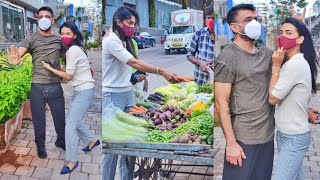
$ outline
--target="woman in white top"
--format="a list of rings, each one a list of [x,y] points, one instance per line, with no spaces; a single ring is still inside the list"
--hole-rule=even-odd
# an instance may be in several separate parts
[[[73,86],[74,94],[68,111],[68,115],[66,121],[65,142],[66,140],[66,153],[65,158],[68,163],[61,169],[61,174],[66,174],[72,172],[78,165],[78,143],[80,138],[86,146],[82,150],[86,152],[91,151],[92,148],[100,144],[99,140],[94,140],[94,135],[89,130],[81,121],[94,100],[95,88],[95,82],[91,74],[89,62],[87,55],[82,46],[83,38],[76,25],[72,22],[69,21],[62,24],[60,28],[61,41],[63,45],[69,48],[66,54],[66,72],[60,71],[53,68],[46,62],[42,62],[44,67],[59,76],[69,81],[69,85]]]
[[[308,106],[312,93],[316,93],[316,81],[318,61],[314,48],[310,33],[304,23],[295,18],[286,18],[280,30],[280,34],[278,41],[280,49],[274,52],[272,59],[273,60],[272,73],[269,90],[269,102],[276,106],[275,117],[275,121],[277,132],[277,141],[279,154],[273,179],[278,180],[297,180],[304,179],[303,167],[302,162],[310,144],[311,138],[308,119]]]
[[[139,16],[135,10],[127,7],[120,7],[115,12],[113,16],[112,32],[111,32],[102,40],[102,88],[102,116],[103,120],[108,119],[108,116],[106,112],[110,106],[115,106],[126,112],[135,104],[135,99],[132,89],[132,85],[130,81],[132,73],[132,68],[148,73],[152,73],[161,75],[168,81],[172,83],[179,82],[175,74],[161,67],[161,68],[147,63],[138,59],[134,51],[132,41],[132,37],[135,32],[135,27],[139,21]],[[134,176],[135,157],[127,156],[122,156],[119,158],[120,180],[129,180],[134,179],[133,174]],[[103,160],[103,180],[114,180],[118,159],[118,155],[106,154]],[[108,131],[108,129],[103,129],[103,131]]]

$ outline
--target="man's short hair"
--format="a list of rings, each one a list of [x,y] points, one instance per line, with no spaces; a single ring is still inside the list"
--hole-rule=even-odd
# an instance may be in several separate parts
[[[46,6],[44,6],[39,9],[37,14],[39,14],[40,11],[47,11],[51,13],[52,17],[54,16],[53,11],[50,7]]]
[[[237,5],[231,8],[227,14],[227,22],[230,26],[231,23],[235,23],[236,21],[236,16],[238,15],[238,11],[241,10],[249,10],[254,11],[256,10],[254,6],[251,4],[241,4]]]
[[[214,8],[213,4],[211,4],[206,8],[205,12],[205,16],[211,15],[215,15],[213,14]]]

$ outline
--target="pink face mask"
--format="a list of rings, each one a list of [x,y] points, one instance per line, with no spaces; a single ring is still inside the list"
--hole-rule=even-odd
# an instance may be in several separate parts
[[[298,38],[291,39],[286,37],[282,35],[281,34],[278,38],[278,43],[279,47],[283,47],[284,50],[287,50],[292,48],[296,46],[297,45],[296,40]]]
[[[124,33],[126,37],[132,37],[135,33],[135,27],[129,27],[124,24],[122,28],[121,28]]]
[[[214,29],[214,20],[212,19],[206,19],[206,26],[210,29]]]
[[[68,46],[69,47],[72,43],[74,40],[74,38],[63,37],[62,36],[61,41],[64,46]]]

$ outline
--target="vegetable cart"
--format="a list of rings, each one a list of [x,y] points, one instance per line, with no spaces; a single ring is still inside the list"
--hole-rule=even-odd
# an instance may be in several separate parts
[[[136,163],[139,168],[135,172],[135,177],[142,179],[159,179],[171,173],[184,173],[198,175],[213,176],[213,172],[202,173],[196,172],[186,172],[174,170],[173,166],[196,166],[193,164],[173,164],[174,160],[188,162],[197,163],[197,166],[213,167],[213,119],[209,109],[213,105],[214,98],[212,95],[213,85],[209,83],[199,87],[193,82],[188,82],[185,88],[177,84],[171,84],[167,86],[157,88],[155,93],[149,95],[146,102],[140,102],[133,106],[128,113],[112,107],[105,110],[107,114],[103,116],[102,126],[103,148],[104,153],[111,154],[134,156],[138,157]]]
[[[198,145],[171,143],[157,143],[123,142],[124,143],[118,142],[104,141],[103,144],[104,153],[122,155],[136,156],[142,158],[137,158],[136,163],[139,167],[135,172],[135,176],[141,179],[157,179],[162,177],[170,173],[184,173],[198,175],[202,175],[213,176],[213,174],[207,173],[199,173],[185,172],[172,170],[172,166],[176,165],[178,164],[173,164],[173,160],[184,161],[204,164],[196,166],[204,166],[213,167],[213,155],[214,157],[213,147],[210,145]],[[185,164],[186,167],[191,165]]]

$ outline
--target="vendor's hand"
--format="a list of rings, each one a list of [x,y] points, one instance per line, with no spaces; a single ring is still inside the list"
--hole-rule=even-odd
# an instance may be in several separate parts
[[[208,63],[204,61],[200,61],[200,64],[199,64],[201,71],[206,72],[207,72],[207,68],[206,68],[208,65]]]
[[[245,153],[244,152],[241,146],[237,143],[232,143],[234,144],[227,144],[226,149],[226,161],[227,161],[232,164],[236,166],[240,165],[239,166],[241,167],[243,163],[242,164],[242,159],[246,159]]]
[[[139,74],[138,77],[138,82],[141,82],[146,79],[146,75],[142,74]]]
[[[53,68],[47,63],[43,61],[41,61],[43,65],[44,69],[45,67],[46,69],[51,71]]]
[[[19,58],[18,49],[18,47],[16,47],[13,45],[11,45],[10,49],[11,50],[7,49],[8,57],[8,62],[13,65],[17,65],[21,63],[20,62],[22,61],[22,58]]]
[[[293,17],[303,22],[304,24],[305,22],[305,17],[306,11],[306,7],[304,7],[303,13],[301,15],[297,15],[294,10],[294,6],[292,3],[291,8],[291,13],[292,17]]]
[[[308,119],[309,123],[313,124],[317,124],[315,120],[317,119],[313,116],[315,116],[315,112],[317,112],[317,110],[312,108],[309,108],[308,111]]]
[[[283,62],[285,53],[286,52],[283,48],[282,46],[281,48],[275,51],[272,56],[273,65],[277,66],[281,66]]]
[[[173,83],[178,83],[180,82],[177,77],[177,74],[171,72],[165,69],[162,69],[161,67],[160,72],[160,73],[168,82]]]

